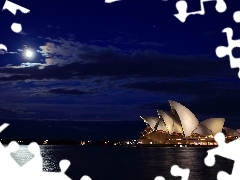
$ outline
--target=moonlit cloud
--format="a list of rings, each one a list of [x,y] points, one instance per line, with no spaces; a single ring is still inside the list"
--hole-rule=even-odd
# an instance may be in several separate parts
[[[0,49],[0,54],[5,54],[5,51]]]
[[[45,58],[46,65],[60,65],[69,64],[74,62],[83,63],[87,63],[95,61],[94,56],[98,56],[105,52],[113,51],[114,52],[120,51],[121,50],[112,46],[103,47],[95,45],[89,45],[75,41],[70,38],[71,39],[65,39],[61,38],[59,39],[55,39],[47,38],[48,42],[43,46],[38,47],[42,50],[38,51],[38,52],[42,54]],[[90,53],[92,53],[92,58],[90,58]]]
[[[79,60],[77,57],[79,50],[78,51],[79,46],[82,46],[82,44],[78,42],[71,41],[65,40],[53,40],[49,39],[51,40],[43,46],[38,47],[42,50],[38,51],[46,58],[45,60],[47,65],[56,65],[67,64]]]

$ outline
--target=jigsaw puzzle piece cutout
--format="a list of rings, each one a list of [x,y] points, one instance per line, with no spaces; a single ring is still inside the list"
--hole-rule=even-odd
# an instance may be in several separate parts
[[[60,170],[60,172],[42,172],[42,176],[41,178],[45,180],[50,180],[54,179],[61,180],[70,180],[72,179],[68,177],[65,173],[68,168],[70,165],[70,161],[66,160],[61,160],[59,164]]]
[[[30,10],[21,6],[11,2],[7,0],[6,0],[2,10],[6,10],[6,9],[12,13],[12,14],[16,15],[17,10],[21,11],[21,12],[26,14],[26,13],[30,12]],[[11,28],[13,32],[18,33],[22,31],[22,25],[18,23],[14,23],[16,22],[12,23]]]
[[[7,147],[4,147],[2,143],[0,141],[0,167],[6,168],[6,166],[7,166],[11,167],[16,168],[20,167],[16,161],[11,157],[11,153],[18,151],[19,147],[19,144],[15,141],[11,141],[8,145]],[[0,126],[0,132],[1,132],[10,125],[7,123],[5,123]],[[6,164],[4,163],[7,162]],[[1,169],[2,171],[2,168]]]
[[[185,22],[186,19],[189,14],[188,12],[187,14],[187,9],[188,7],[186,1],[178,1],[176,4],[176,9],[178,10],[178,14],[174,14],[174,16],[182,22]]]
[[[212,1],[216,1],[215,9],[220,13],[225,12],[227,8],[226,4],[224,0],[202,0],[200,1],[201,9],[198,11],[191,12],[187,12],[187,10],[188,6],[186,1],[182,0],[181,0],[176,3],[176,8],[178,12],[179,13],[173,15],[182,22],[185,22],[187,17],[190,15],[196,15],[194,14],[204,15],[205,13],[204,2]]]
[[[10,125],[7,123],[3,123],[0,127],[0,133],[6,128]],[[7,47],[5,45],[1,44],[0,45],[0,49],[3,49],[7,51]]]
[[[25,14],[30,12],[30,10],[14,3],[10,1],[6,0],[2,10],[6,10],[6,9],[12,13],[12,14],[16,15],[17,10],[19,10],[23,13],[25,13]]]
[[[220,171],[217,176],[217,180],[237,180],[240,178],[236,177],[235,177],[223,171]]]
[[[216,139],[214,140],[218,143],[218,147],[212,149],[207,151],[208,154],[204,160],[205,164],[208,166],[213,166],[215,163],[215,155],[219,155],[219,156],[232,160],[240,159],[238,158],[238,154],[240,150],[240,140],[238,139],[235,140],[228,143],[225,143],[225,137],[223,133],[217,133],[214,138]]]
[[[33,142],[28,145],[28,151],[34,155],[35,156],[21,167],[21,176],[25,178],[27,180],[35,179],[38,180],[42,179],[43,173],[43,168],[42,170],[43,164],[43,160],[40,152],[40,148],[38,144],[35,142]]]
[[[68,168],[70,165],[70,161],[66,160],[61,160],[59,163],[59,168],[60,166],[61,173],[65,173]]]
[[[111,3],[116,2],[121,0],[105,0],[105,3]]]
[[[228,45],[227,47],[222,46],[218,46],[215,51],[217,56],[220,58],[224,57],[228,55],[229,57],[230,63],[230,67],[233,68],[240,68],[240,58],[235,58],[232,53],[233,48],[238,47],[240,48],[240,39],[236,40],[234,40],[232,39],[233,35],[233,31],[232,28],[226,27],[228,28],[223,29],[222,33],[226,33]],[[240,70],[238,73],[238,77],[240,78]]]
[[[60,172],[43,172],[41,175],[41,180],[43,179],[46,180],[50,180],[54,179],[61,180],[70,180],[72,179],[68,177],[65,173],[68,168],[70,165],[71,164],[69,160],[64,160],[66,159],[62,160],[59,162]]]
[[[235,180],[239,179],[240,175],[240,170],[239,172],[240,166],[240,157],[238,156],[240,149],[240,140],[238,139],[235,140],[228,143],[225,143],[225,137],[223,133],[217,133],[214,138],[216,139],[214,140],[218,143],[218,147],[212,149],[207,151],[208,154],[204,160],[204,163],[208,166],[213,166],[215,163],[215,155],[219,155],[220,156],[234,161],[234,163],[231,175],[223,171],[220,171],[217,176],[217,179],[220,180],[226,180],[224,179],[231,180]]]
[[[0,50],[8,51],[7,50],[7,48],[4,44],[0,44]]]
[[[217,11],[217,12],[221,13],[225,12],[227,8],[226,4],[224,0],[217,0],[215,7],[215,8]]]
[[[13,141],[9,143],[9,145],[5,148],[2,144],[1,142],[0,147],[0,167],[1,171],[0,175],[3,179],[3,177],[8,177],[8,179],[19,179],[17,178],[20,172],[20,165],[12,158],[11,153],[16,152],[19,148],[19,144],[17,142]],[[13,172],[15,173],[12,173]]]
[[[82,177],[80,180],[92,180],[89,176],[85,175],[83,176]]]
[[[240,11],[236,11],[233,15],[233,18],[236,23],[240,23]]]
[[[178,166],[178,165],[174,165],[172,166],[170,171],[173,176],[180,176],[183,178],[180,180],[188,180],[190,172],[190,170],[188,169],[183,169]]]
[[[188,169],[183,169],[178,166],[178,165],[174,165],[172,166],[170,171],[171,175],[176,177],[180,176],[183,178],[180,180],[188,180],[190,172],[190,170]],[[156,176],[154,180],[165,180],[165,178],[161,176]]]
[[[40,149],[39,145],[35,142],[30,143],[28,147],[28,151],[34,155],[34,158],[33,158],[28,162],[21,167],[11,156],[11,153],[15,152],[19,149],[19,145],[16,141],[13,141],[9,143],[9,145],[5,148],[1,142],[0,143],[0,179],[1,177],[5,179],[7,178],[13,180],[11,179],[38,180],[51,180],[55,179],[62,180],[71,180],[65,173],[68,168],[70,165],[70,161],[66,160],[64,160],[60,161],[59,165],[60,169],[60,172],[45,172],[42,170],[43,160]],[[0,126],[0,132],[2,132],[9,124],[5,123],[4,124]],[[79,180],[91,180],[91,178],[90,177],[85,175]]]
[[[39,172],[42,171],[43,160],[41,154],[39,145],[35,142],[33,142],[28,145],[28,151],[34,155],[34,157],[24,165],[22,166],[27,169],[29,167],[31,167],[35,172]]]
[[[43,180],[41,179],[48,180],[56,179],[61,180],[71,180],[65,173],[68,168],[70,165],[70,161],[66,160],[61,160],[59,164],[60,170],[60,172],[43,172],[42,168],[43,162],[39,145],[35,142],[31,142],[28,147],[28,151],[32,153],[35,156],[30,161],[23,165],[22,170],[21,168],[22,176],[27,180],[33,180],[31,179],[39,180]],[[30,170],[30,174],[29,172]]]
[[[153,179],[155,180],[165,180],[165,178],[161,176],[158,176]]]

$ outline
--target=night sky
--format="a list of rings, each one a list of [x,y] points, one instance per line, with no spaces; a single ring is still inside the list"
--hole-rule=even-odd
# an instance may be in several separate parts
[[[226,33],[221,33],[224,28],[229,27],[233,28],[233,39],[240,39],[240,23],[236,23],[233,19],[233,13],[240,9],[240,2],[236,0],[226,0],[227,10],[223,13],[218,13],[215,8],[216,1],[204,3],[206,15],[194,15],[188,16],[185,23],[181,22],[173,15],[177,13],[176,0],[124,0],[109,4],[101,0],[33,0],[14,0],[13,2],[31,10],[27,15],[18,11],[15,16],[7,10],[2,11],[0,15],[0,43],[7,46],[8,52],[0,51],[0,114],[1,122],[9,122],[10,126],[1,135],[17,137],[36,138],[44,137],[60,138],[88,138],[93,139],[110,138],[137,138],[145,126],[139,115],[157,116],[156,109],[170,111],[168,100],[177,101],[191,110],[200,121],[215,117],[222,117],[226,119],[225,126],[236,129],[240,127],[240,82],[238,76],[238,68],[231,69],[228,56],[219,59],[214,52],[219,45],[227,46]],[[188,0],[188,12],[200,10],[200,1],[194,1]],[[21,23],[23,28],[22,33],[14,33],[10,27],[13,22]],[[25,49],[31,49],[35,52],[35,56],[32,60],[23,56]],[[232,52],[236,58],[240,58],[240,52],[238,48],[234,48]],[[22,66],[21,63],[41,63],[41,65]],[[0,9],[6,1],[0,0]]]

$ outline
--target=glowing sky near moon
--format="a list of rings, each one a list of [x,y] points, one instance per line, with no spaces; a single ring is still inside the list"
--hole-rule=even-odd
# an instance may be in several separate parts
[[[32,58],[34,54],[33,51],[27,49],[25,53],[25,56],[28,58]]]

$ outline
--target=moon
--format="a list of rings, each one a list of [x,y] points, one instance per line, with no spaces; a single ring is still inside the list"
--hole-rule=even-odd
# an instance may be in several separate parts
[[[25,54],[26,56],[26,57],[30,58],[33,57],[33,52],[29,50],[27,50]]]
[[[26,49],[24,53],[24,57],[28,59],[32,59],[33,58],[35,54],[33,50],[27,49]]]

